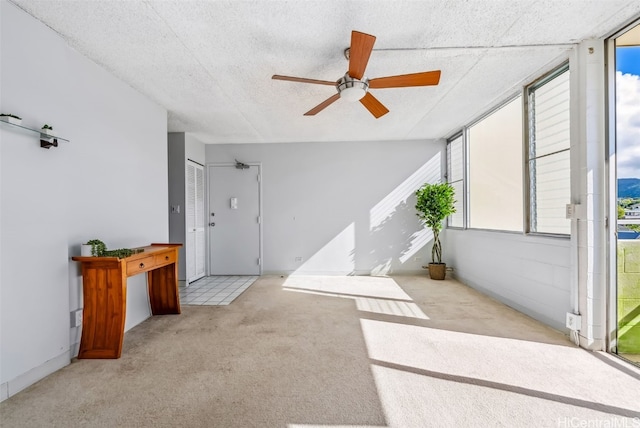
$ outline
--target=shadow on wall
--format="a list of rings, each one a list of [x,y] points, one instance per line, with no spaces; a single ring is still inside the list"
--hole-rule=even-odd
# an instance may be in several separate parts
[[[351,223],[336,235],[325,245],[308,259],[301,267],[296,270],[296,273],[309,274],[321,274],[329,272],[338,275],[351,275],[356,273],[355,260],[354,261],[356,244],[355,235],[355,224]]]
[[[427,182],[432,183],[440,182],[442,175],[442,157],[439,151],[428,161],[415,171],[375,204],[366,212],[350,212],[345,227],[334,235],[325,245],[309,257],[294,273],[301,274],[321,274],[329,272],[340,275],[364,274],[379,275],[391,274],[400,270],[409,271],[417,271],[428,262],[425,253],[416,258],[418,252],[427,246],[432,239],[432,233],[423,226],[415,212],[415,191]]]
[[[433,234],[425,228],[416,215],[415,206],[415,198],[411,196],[409,200],[401,202],[389,216],[371,230],[371,253],[373,260],[371,275],[385,275],[398,270],[420,250],[432,240]]]

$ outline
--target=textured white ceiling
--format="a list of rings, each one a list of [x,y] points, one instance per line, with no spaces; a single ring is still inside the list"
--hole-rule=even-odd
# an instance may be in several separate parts
[[[640,0],[422,0],[356,1],[334,0],[304,1],[100,1],[10,0],[58,32],[69,44],[168,110],[170,132],[190,132],[206,143],[234,143],[423,139],[443,138],[517,89],[521,85],[565,58],[570,45],[589,38],[601,37],[640,14]],[[349,45],[351,29],[378,37],[365,74],[371,78],[439,69],[443,72],[439,86],[371,90],[391,112],[377,120],[361,104],[339,100],[315,116],[306,117],[302,114],[336,93],[333,87],[272,80],[271,75],[277,74],[335,81],[346,72],[348,64],[342,52]]]

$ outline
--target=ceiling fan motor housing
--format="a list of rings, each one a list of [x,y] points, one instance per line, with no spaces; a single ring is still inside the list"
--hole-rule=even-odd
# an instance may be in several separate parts
[[[345,99],[352,102],[358,101],[364,97],[369,87],[369,81],[366,77],[362,80],[353,78],[347,73],[335,83],[341,98]]]

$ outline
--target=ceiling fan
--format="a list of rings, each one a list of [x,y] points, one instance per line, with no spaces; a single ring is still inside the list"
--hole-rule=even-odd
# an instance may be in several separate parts
[[[439,70],[369,79],[363,76],[370,57],[376,37],[371,35],[352,30],[350,48],[348,48],[349,69],[345,75],[335,82],[329,81],[279,75],[273,75],[271,79],[316,84],[334,86],[338,92],[303,115],[308,116],[315,115],[333,103],[340,98],[344,98],[350,101],[358,101],[365,106],[374,117],[379,118],[390,111],[367,90],[374,89],[421,86],[438,85],[441,72]]]

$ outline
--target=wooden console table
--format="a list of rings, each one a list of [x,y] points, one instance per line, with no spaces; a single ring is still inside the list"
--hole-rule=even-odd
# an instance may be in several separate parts
[[[181,314],[178,290],[178,250],[181,244],[152,244],[146,247],[141,247],[144,251],[122,259],[114,257],[72,257],[72,260],[81,262],[82,266],[84,307],[83,312],[82,333],[78,358],[113,359],[121,357],[126,311],[127,277],[146,272],[152,315]]]

